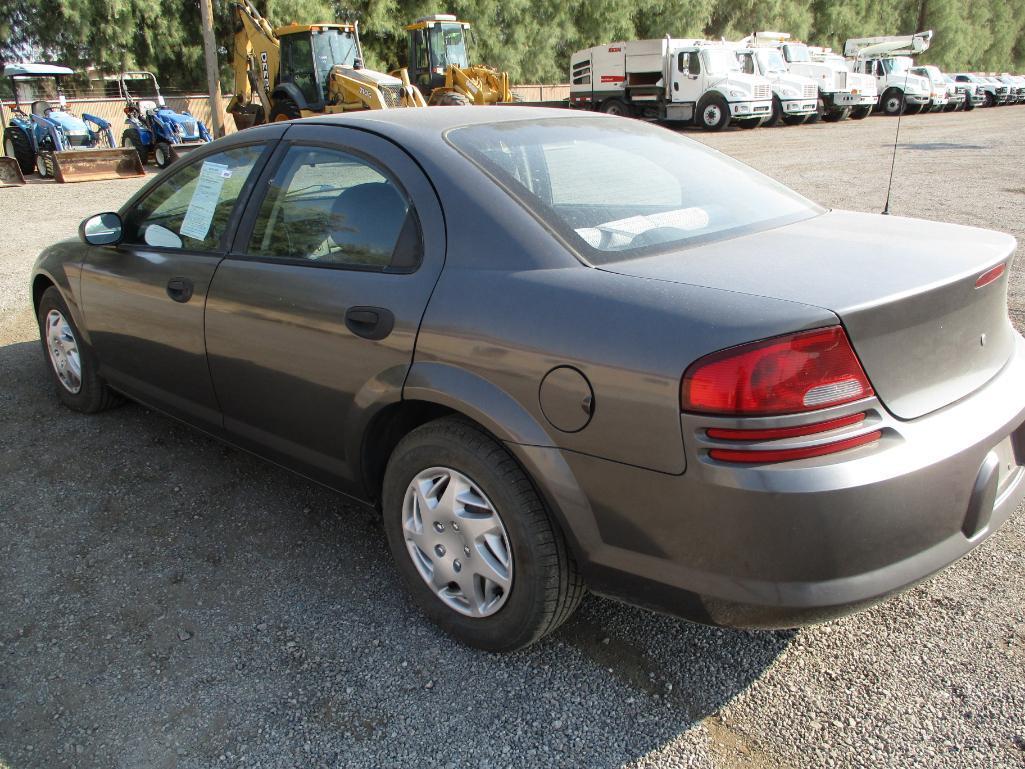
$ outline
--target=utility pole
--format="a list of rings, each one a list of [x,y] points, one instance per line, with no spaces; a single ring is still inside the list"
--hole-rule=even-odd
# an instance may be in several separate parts
[[[217,51],[213,28],[213,16],[211,0],[200,0],[200,4],[204,51],[206,75],[210,97],[209,100],[213,133],[215,138],[224,136],[223,107],[221,97]]]

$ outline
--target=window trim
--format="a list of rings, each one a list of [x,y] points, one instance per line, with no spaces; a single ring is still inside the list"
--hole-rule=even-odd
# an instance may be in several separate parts
[[[355,272],[396,275],[406,275],[416,273],[424,264],[425,239],[421,220],[411,194],[392,171],[367,153],[350,146],[321,140],[289,139],[287,135],[280,141],[262,170],[257,183],[262,191],[248,201],[247,208],[235,232],[235,238],[225,258],[234,260],[340,270]],[[307,258],[254,255],[248,253],[249,246],[261,208],[270,191],[272,182],[292,147],[310,147],[327,149],[357,157],[383,176],[394,185],[406,200],[415,222],[420,250],[417,266],[409,268],[395,268],[390,265],[383,268],[367,265],[354,265],[313,261]]]
[[[139,249],[161,253],[200,255],[222,259],[229,250],[238,228],[242,224],[243,214],[255,187],[257,180],[262,174],[279,139],[242,142],[208,152],[198,157],[190,158],[173,168],[173,173],[159,175],[141,197],[131,199],[117,212],[123,221],[127,221],[127,213],[142,204],[171,177],[191,166],[201,163],[214,156],[242,148],[262,146],[264,150],[254,163],[253,168],[240,191],[228,220],[215,248],[210,250],[161,246],[152,246],[146,243],[120,242],[114,247],[118,250]]]

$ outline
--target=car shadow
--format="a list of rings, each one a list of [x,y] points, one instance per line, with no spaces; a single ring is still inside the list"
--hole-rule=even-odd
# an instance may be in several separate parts
[[[71,413],[56,400],[36,341],[0,347],[0,649],[0,764],[17,769],[68,765],[182,767],[285,765],[616,767],[641,758],[673,741],[718,755],[742,755],[759,767],[761,747],[718,715],[723,707],[754,683],[789,645],[790,632],[750,633],[702,627],[590,595],[567,625],[530,649],[507,655],[486,654],[456,644],[422,617],[401,589],[376,515],[314,484],[132,403],[91,417]]]

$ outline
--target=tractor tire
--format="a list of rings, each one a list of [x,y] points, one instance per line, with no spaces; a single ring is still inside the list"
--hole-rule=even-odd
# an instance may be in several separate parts
[[[144,144],[137,129],[132,128],[125,131],[122,136],[120,145],[124,148],[131,148],[135,149],[140,159],[141,165],[146,165],[149,155],[148,147]]]
[[[867,118],[871,113],[873,108],[871,105],[865,106],[853,108],[849,117],[853,120],[861,120]]]
[[[606,114],[624,117],[633,117],[632,111],[628,105],[620,99],[611,98],[601,104],[600,111]]]
[[[173,157],[170,144],[163,142],[157,142],[154,148],[154,160],[157,166],[161,169],[168,167],[173,161]]]
[[[782,121],[784,116],[781,100],[778,96],[773,95],[772,100],[772,110],[770,115],[763,123],[764,126],[774,127],[779,125]]]
[[[283,98],[274,102],[271,109],[270,118],[270,122],[278,122],[302,118],[299,106],[292,100],[287,98]]]
[[[717,93],[710,93],[701,100],[698,105],[696,118],[697,122],[703,130],[714,132],[722,131],[729,125],[731,118],[729,106],[725,98]]]
[[[469,98],[463,93],[456,91],[448,91],[439,95],[434,101],[433,106],[471,106],[472,104]]]
[[[891,88],[884,93],[880,101],[881,111],[888,116],[895,117],[901,114],[904,110],[904,95],[899,89]]]
[[[4,148],[6,156],[15,158],[23,175],[31,174],[35,167],[35,154],[29,137],[24,130],[16,126],[11,126],[6,129],[4,136]]]

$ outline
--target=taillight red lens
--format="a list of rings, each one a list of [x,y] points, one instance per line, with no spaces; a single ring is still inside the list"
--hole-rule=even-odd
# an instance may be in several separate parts
[[[1001,263],[995,267],[985,272],[979,276],[975,283],[975,288],[981,288],[997,280],[1003,275],[1005,268],[1005,264]]]
[[[681,404],[684,411],[726,415],[768,415],[806,412],[862,399],[874,392],[842,326],[834,326],[764,340],[717,352],[699,359],[686,370],[681,387]]]
[[[865,445],[880,440],[882,431],[875,431],[870,433],[831,443],[797,448],[772,450],[712,449],[708,454],[714,459],[720,461],[751,464],[775,463],[823,456]]]

